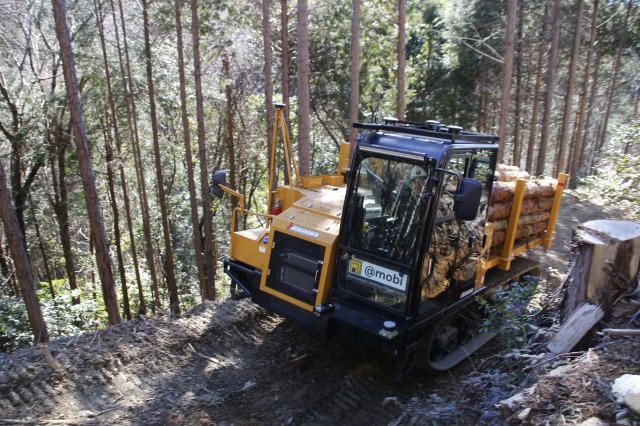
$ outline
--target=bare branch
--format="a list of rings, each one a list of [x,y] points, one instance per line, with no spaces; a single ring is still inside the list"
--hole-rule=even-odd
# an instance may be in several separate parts
[[[486,53],[474,46],[470,44],[467,40],[472,40],[478,42],[483,45],[488,47],[488,45],[482,41],[474,38],[462,37],[457,37],[453,36],[452,38],[460,41],[466,46],[478,53],[500,64],[503,64],[503,59],[500,55],[494,56],[489,55],[491,54]],[[490,50],[495,51],[491,48]]]
[[[5,80],[4,75],[0,69],[0,91],[5,101],[11,112],[12,119],[13,123],[12,123],[14,130],[17,130],[19,125],[19,114],[18,109],[15,103],[11,99],[10,95],[7,89]]]

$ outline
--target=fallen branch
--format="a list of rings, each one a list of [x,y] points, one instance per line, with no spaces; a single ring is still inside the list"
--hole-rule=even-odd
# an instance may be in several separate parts
[[[295,362],[303,359],[308,356],[306,355],[308,354],[304,354],[296,358],[291,360],[290,362]]]
[[[205,359],[219,366],[225,365],[223,363],[214,358],[210,357],[207,356],[196,351],[191,344],[192,343],[188,343],[187,345],[192,352],[197,355],[204,359]]]
[[[38,420],[30,419],[0,419],[0,423],[5,424],[16,424],[39,425],[57,424],[68,425],[80,425],[86,423],[87,419],[63,420],[58,420],[42,419]]]
[[[89,344],[89,345],[93,344],[94,341],[99,335],[100,330],[98,329],[97,328],[94,334],[93,338]]]
[[[541,308],[538,312],[534,314],[534,317],[541,317],[551,310],[557,310],[556,307],[557,303],[556,302],[566,291],[571,276],[572,276],[575,265],[575,262],[571,262],[568,270],[567,275],[561,284],[557,289],[553,295],[550,300],[546,301],[545,305],[541,307]],[[562,304],[562,300],[558,303]]]
[[[113,406],[111,407],[106,409],[96,413],[89,417],[96,417],[101,415],[105,413],[113,410],[118,407]],[[115,404],[115,403],[118,399],[122,398],[122,396],[118,398],[111,404]]]
[[[546,357],[540,362],[535,364],[528,367],[523,368],[523,372],[524,371],[534,370],[543,365],[561,358],[578,357],[584,354],[584,351],[577,352],[573,352],[563,353],[548,357]]]
[[[50,368],[54,371],[60,371],[61,369],[60,365],[59,364],[52,356],[48,348],[45,344],[38,344],[37,347],[41,350],[46,361]]]
[[[623,272],[619,270],[614,263],[607,259],[605,261],[605,267],[609,268],[609,273],[612,279],[617,281],[617,284],[623,289],[631,290],[632,294],[635,290],[635,285],[630,278]]]
[[[166,334],[170,334],[172,333],[166,330],[161,328],[154,325],[150,322],[146,322],[146,326],[147,325],[157,330],[162,333]]]
[[[601,331],[603,334],[608,335],[613,337],[630,336],[640,336],[640,329],[605,329]]]
[[[164,351],[158,348],[152,343],[142,337],[137,335],[138,334],[133,334],[133,336],[142,342],[146,343],[147,344],[152,348],[157,351],[166,355],[172,358],[177,358],[177,356],[173,354],[166,351]]]

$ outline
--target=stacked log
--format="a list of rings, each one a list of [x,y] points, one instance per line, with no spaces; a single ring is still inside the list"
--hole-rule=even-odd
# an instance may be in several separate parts
[[[495,176],[497,181],[504,182],[514,182],[518,179],[530,180],[530,175],[525,171],[520,170],[517,166],[510,166],[503,164],[497,164],[496,169]]]
[[[516,186],[516,180],[521,179],[526,180],[525,193],[516,235],[516,239],[524,239],[540,234],[546,230],[552,206],[557,185],[557,179],[531,179],[528,173],[513,166],[498,165],[496,172],[496,180],[493,185],[489,209],[488,220],[494,223],[494,233],[492,241],[492,247],[504,242],[506,235],[506,230],[513,202]]]
[[[557,181],[558,180],[545,178],[546,179],[532,180],[527,178],[526,189],[527,197],[532,198],[554,197]],[[491,202],[505,202],[513,199],[516,186],[516,181],[501,181],[497,180],[494,184],[491,197]]]

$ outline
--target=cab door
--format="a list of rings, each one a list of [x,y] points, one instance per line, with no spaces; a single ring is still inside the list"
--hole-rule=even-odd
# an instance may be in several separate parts
[[[444,171],[440,171],[439,197],[436,206],[431,234],[421,269],[420,282],[420,314],[425,314],[446,306],[472,292],[476,266],[483,243],[484,229],[495,166],[495,150],[481,150],[455,153],[447,162]],[[454,198],[461,181],[464,177],[476,179],[482,183],[482,194],[478,213],[474,219],[469,221],[456,220],[454,213]]]

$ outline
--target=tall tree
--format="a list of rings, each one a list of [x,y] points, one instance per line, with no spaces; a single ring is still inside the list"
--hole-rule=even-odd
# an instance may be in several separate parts
[[[231,67],[229,59],[225,52],[222,59],[222,65],[223,75],[227,82],[225,86],[226,106],[224,115],[224,119],[226,123],[226,130],[224,133],[224,139],[226,143],[227,154],[229,170],[229,182],[232,188],[238,188],[237,180],[238,170],[237,172],[236,151],[234,141],[234,122],[233,113],[234,107],[233,103],[232,82]],[[236,197],[232,197],[232,213],[234,214],[238,204]],[[235,232],[236,228],[231,230]]]
[[[536,175],[540,176],[544,174],[551,123],[551,116],[553,105],[553,100],[555,79],[557,68],[557,60],[559,47],[560,31],[560,18],[561,0],[554,0],[553,14],[551,32],[551,42],[545,87],[543,110],[543,117],[538,159],[536,166]]]
[[[189,193],[196,263],[198,272],[198,280],[200,288],[201,296],[204,300],[207,292],[206,287],[206,277],[204,261],[202,249],[202,242],[199,224],[197,198],[194,173],[193,154],[191,145],[190,134],[186,87],[186,80],[184,66],[183,41],[182,35],[181,12],[181,0],[175,0],[175,12],[177,41],[178,61],[178,68],[180,87],[181,111],[181,115],[183,131],[183,137],[185,148],[185,155],[187,174],[187,181]]]
[[[197,7],[197,0],[191,0],[193,50],[194,56],[194,75],[196,96],[198,151],[200,170],[200,180],[203,211],[204,262],[205,268],[206,282],[204,298],[208,300],[212,300],[216,299],[215,280],[216,269],[214,251],[214,239],[211,208],[211,196],[208,182],[209,176],[207,161],[205,132],[204,102],[202,93],[201,68],[199,40],[199,21]]]
[[[120,175],[124,189],[124,196],[128,201],[128,195],[126,189],[126,183],[122,163],[120,160],[120,132],[114,98],[112,91],[111,74],[109,67],[108,57],[104,31],[104,26],[101,2],[95,2],[97,21],[103,57],[103,61],[105,72],[105,83],[107,91],[107,101],[110,113],[109,118],[111,123],[105,127],[105,146],[107,157],[107,169],[108,185],[110,196],[110,200],[113,216],[113,228],[116,250],[118,269],[121,283],[123,308],[124,317],[128,320],[132,319],[131,311],[123,251],[119,219],[120,215],[120,211],[115,190],[116,181],[116,169],[121,171]],[[117,156],[114,156],[114,150],[111,144],[111,129],[116,142],[116,150]],[[129,206],[127,202],[125,211],[128,221],[131,221],[129,210]]]
[[[398,53],[397,76],[397,83],[396,112],[398,120],[404,120],[405,116],[405,73],[406,51],[405,47],[406,41],[406,0],[398,0],[398,34],[397,47]]]
[[[412,121],[424,121],[430,119],[448,120],[454,107],[455,101],[443,102],[441,100],[455,96],[465,97],[467,94],[458,93],[468,89],[460,84],[450,84],[449,79],[456,79],[456,70],[452,70],[446,65],[443,59],[445,55],[445,27],[440,8],[433,2],[422,0],[416,5],[422,17],[418,25],[412,24],[415,28],[410,30],[406,48],[408,61],[411,70],[408,88],[412,94],[407,103],[407,118]],[[469,85],[468,80],[464,78],[465,85]],[[409,13],[415,9],[409,7]]]
[[[131,212],[131,203],[128,185],[125,173],[124,163],[122,160],[122,139],[118,116],[113,91],[113,87],[111,81],[111,74],[109,70],[109,64],[104,33],[104,18],[102,14],[100,5],[99,9],[101,42],[104,54],[103,57],[104,63],[109,109],[110,112],[115,142],[115,162],[119,174],[126,221],[129,238],[130,252],[132,259],[138,291],[139,303],[138,312],[145,313],[146,311],[136,247],[136,240]],[[119,36],[115,15],[115,6],[112,0],[111,1],[112,14],[115,33],[119,56],[121,54]],[[130,320],[130,311],[128,297],[128,291],[123,280],[123,300],[126,317]],[[118,222],[114,220],[114,232],[120,233]],[[120,268],[120,274],[123,275],[123,268]]]
[[[122,38],[123,42],[121,47],[118,29],[118,25],[114,0],[110,0],[118,55],[124,101],[134,161],[134,166],[136,173],[137,185],[142,213],[143,230],[146,246],[146,255],[152,283],[151,290],[154,297],[153,311],[161,308],[158,281],[154,258],[154,247],[151,235],[149,207],[146,191],[146,185],[140,152],[140,148],[137,121],[136,104],[134,95],[133,79],[128,48],[126,25],[123,11],[122,0],[117,1],[120,15],[120,23],[122,30]],[[136,267],[136,274],[138,286],[138,294],[140,303],[139,310],[141,314],[146,314],[146,305],[144,293],[139,275],[139,271]],[[132,253],[135,265],[138,265],[136,252],[134,244],[135,239],[131,237]],[[132,236],[133,231],[130,225],[129,232]],[[126,63],[123,57],[123,46]]]
[[[506,33],[506,38],[505,53],[503,59],[503,70],[502,93],[500,107],[499,122],[498,131],[500,148],[498,154],[498,161],[502,163],[506,142],[506,135],[507,119],[511,96],[510,97],[513,66],[515,31],[517,12],[517,0],[509,0],[508,5],[508,15]]]
[[[351,25],[350,65],[350,86],[349,119],[349,136],[350,150],[349,157],[352,158],[355,151],[355,145],[357,133],[353,123],[358,121],[359,104],[360,64],[360,12],[361,0],[352,0],[352,5],[353,11]]]
[[[150,36],[149,19],[148,14],[149,0],[142,0],[143,10],[145,55],[147,83],[148,87],[149,105],[152,129],[157,187],[160,206],[161,220],[165,250],[164,263],[166,271],[166,279],[169,295],[170,311],[175,316],[180,316],[180,311],[177,285],[175,275],[175,268],[171,240],[170,225],[166,200],[162,162],[162,157],[160,149],[157,117],[155,101],[155,88],[154,84]]]
[[[72,120],[68,120],[68,124],[64,125],[66,106],[60,106],[52,116],[53,118],[44,133],[49,145],[49,163],[51,175],[53,194],[48,194],[49,203],[53,209],[57,222],[67,278],[72,295],[72,303],[76,305],[80,303],[77,280],[76,265],[72,248],[69,213],[69,201],[67,185],[67,153],[70,143]]]
[[[547,29],[548,13],[548,7],[545,5],[543,24],[540,34],[540,43],[538,48],[537,61],[535,71],[536,77],[533,91],[532,108],[527,149],[526,170],[530,173],[532,173],[534,169],[534,158],[533,153],[537,134],[536,130],[538,123],[539,97],[542,80],[546,33]]]
[[[592,118],[596,112],[593,111],[597,97],[600,75],[600,66],[603,56],[603,44],[597,44],[596,49],[596,58],[593,65],[593,71],[591,79],[588,102],[586,111],[585,126],[585,131],[582,137],[579,165],[589,172],[591,171],[594,150],[596,149],[597,143],[596,137],[592,137]],[[587,154],[589,151],[589,160],[586,162]]]
[[[565,99],[563,119],[561,125],[561,130],[558,142],[559,147],[556,168],[557,172],[562,173],[566,171],[565,162],[570,124],[571,117],[573,109],[573,95],[576,78],[577,64],[579,60],[580,48],[582,33],[582,23],[584,11],[584,0],[577,0],[578,4],[578,10],[576,16],[574,39],[573,47],[570,61],[568,81]]]
[[[10,95],[5,79],[4,73],[0,69],[0,92],[4,101],[6,104],[5,108],[10,112],[11,121],[10,125],[6,125],[0,120],[0,130],[5,137],[10,143],[11,147],[10,166],[11,173],[10,179],[13,197],[17,195],[20,190],[21,185],[22,167],[21,154],[23,150],[23,136],[21,131],[22,125],[22,119],[19,107]],[[15,213],[21,232],[25,234],[24,209],[23,203],[18,200],[14,199],[14,203],[17,209]]]
[[[75,63],[69,31],[66,21],[66,7],[65,0],[53,0],[53,7],[57,37],[60,45],[60,51],[70,112],[74,125],[74,133],[78,158],[91,229],[91,236],[96,252],[96,260],[100,277],[104,300],[110,324],[120,323],[121,319],[118,309],[117,296],[109,252],[95,180],[88,142],[88,138],[84,118],[75,67]]]
[[[20,291],[18,285],[15,281],[15,274],[10,266],[11,266],[8,261],[8,257],[5,253],[6,250],[3,248],[4,244],[3,238],[0,238],[0,271],[1,275],[5,281],[8,285],[8,294],[11,296],[15,296],[20,294]],[[0,221],[2,220],[0,217]]]
[[[599,4],[599,0],[594,0],[587,51],[587,55],[585,60],[585,64],[583,82],[581,92],[579,98],[576,127],[572,141],[573,151],[570,164],[569,179],[569,187],[575,190],[577,183],[577,177],[580,165],[580,154],[583,148],[582,139],[585,117],[586,104],[590,78],[591,69],[591,65],[594,49],[597,25],[597,21]]]
[[[34,227],[36,234],[39,249],[42,256],[42,260],[49,287],[50,294],[52,299],[56,299],[56,293],[53,284],[53,277],[49,263],[49,257],[47,253],[45,248],[45,244],[44,240],[40,231],[40,225],[37,217],[34,210],[34,205],[33,200],[31,194],[29,194],[29,200],[31,207],[31,220],[33,221]],[[0,252],[0,256],[2,255]]]
[[[609,84],[609,87],[606,102],[606,107],[603,119],[602,127],[598,141],[597,151],[600,151],[604,145],[613,103],[613,99],[615,98],[617,88],[622,55],[624,50],[625,51],[628,38],[628,21],[632,11],[633,1],[629,0],[623,24],[620,30],[620,39]],[[624,1],[621,2],[624,6]]]
[[[25,221],[24,216],[26,208],[26,202],[30,187],[39,169],[44,163],[44,156],[40,156],[33,161],[30,171],[23,183],[23,169],[25,166],[23,156],[26,146],[27,135],[34,126],[29,125],[24,123],[23,115],[24,113],[23,108],[12,97],[8,90],[3,72],[0,69],[0,93],[10,116],[10,124],[6,125],[0,120],[0,131],[6,138],[9,142],[11,147],[10,163],[11,171],[10,179],[16,214],[21,231],[25,234]],[[30,51],[30,46],[24,48],[27,52]],[[24,75],[19,77],[23,79]]]
[[[266,127],[267,157],[271,162],[272,154],[272,150],[276,148],[272,144],[271,140],[273,136],[274,122],[273,88],[272,75],[272,59],[271,36],[269,5],[269,0],[262,0],[262,32],[263,38],[264,60],[265,86],[265,93]],[[270,213],[272,206],[267,206]],[[276,188],[269,188],[270,192]],[[270,168],[276,166],[269,164]],[[283,27],[282,32],[287,31]],[[277,184],[274,180],[273,185]]]
[[[289,99],[290,95],[289,76],[289,44],[288,21],[288,13],[287,0],[280,0],[281,6],[281,83],[282,101],[285,105],[285,120],[290,130]]]
[[[13,204],[11,193],[8,184],[1,158],[0,161],[0,215],[9,245],[21,292],[26,308],[29,321],[34,337],[34,342],[37,343],[49,341],[49,337],[47,327],[43,317],[35,287],[34,278],[32,272],[25,238],[20,229],[18,221]]]
[[[520,168],[521,151],[522,149],[521,137],[522,119],[521,115],[522,109],[523,75],[523,47],[524,19],[525,15],[524,8],[524,2],[520,1],[518,5],[518,14],[517,33],[515,58],[516,62],[516,88],[515,99],[514,119],[513,142],[513,149],[512,164]]]
[[[122,295],[123,312],[125,320],[130,320],[132,317],[128,291],[124,257],[122,247],[122,241],[119,222],[120,214],[115,188],[116,184],[115,171],[116,163],[108,132],[108,125],[104,124],[104,133],[107,167],[107,182],[109,194],[109,200],[111,205],[113,216],[113,228],[116,252],[117,265],[121,283]]]
[[[297,61],[298,77],[297,81],[298,103],[297,113],[298,121],[298,152],[299,160],[298,165],[301,176],[306,177],[310,175],[310,163],[311,159],[310,144],[310,105],[309,82],[310,77],[309,58],[308,15],[308,4],[307,0],[298,0],[297,23]]]

